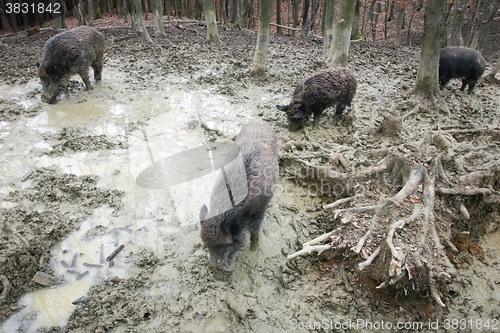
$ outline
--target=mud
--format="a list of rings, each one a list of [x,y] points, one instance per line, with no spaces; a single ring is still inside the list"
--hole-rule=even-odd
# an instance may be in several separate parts
[[[433,130],[459,130],[432,146],[436,149],[456,148],[442,161],[448,175],[463,186],[489,187],[499,192],[499,140],[500,98],[497,86],[480,80],[471,96],[459,91],[459,82],[452,81],[434,104],[406,117],[419,103],[409,95],[414,83],[419,56],[419,47],[398,47],[360,42],[351,44],[349,65],[358,79],[358,90],[351,106],[340,119],[329,109],[323,114],[318,128],[289,133],[285,115],[274,107],[290,100],[295,86],[306,76],[323,68],[321,40],[272,35],[267,74],[263,77],[249,76],[257,34],[249,31],[221,30],[221,45],[206,44],[204,26],[182,22],[166,26],[167,37],[154,37],[154,47],[123,28],[102,28],[107,44],[102,82],[92,91],[86,91],[78,75],[70,81],[69,96],[60,97],[56,105],[41,103],[35,63],[41,59],[44,42],[58,32],[50,30],[20,39],[2,38],[7,46],[0,59],[0,214],[31,244],[29,250],[4,224],[0,238],[0,274],[7,277],[12,287],[0,304],[1,331],[88,332],[200,331],[213,332],[276,332],[293,330],[299,322],[311,331],[327,331],[305,325],[324,321],[423,322],[423,331],[445,332],[445,320],[489,320],[490,329],[500,318],[498,200],[485,201],[480,195],[465,199],[446,195],[436,201],[436,212],[452,224],[455,236],[468,231],[468,238],[457,239],[457,248],[463,250],[453,260],[459,275],[439,290],[446,308],[439,307],[429,295],[380,291],[371,279],[357,274],[355,266],[359,258],[345,258],[343,253],[319,256],[314,254],[287,261],[286,256],[300,249],[304,242],[336,228],[341,222],[320,207],[353,193],[346,190],[322,193],[320,184],[308,181],[296,168],[299,159],[342,172],[370,167],[396,145],[406,147],[408,155],[425,161],[426,154],[416,152],[415,147],[431,143]],[[276,128],[280,159],[280,180],[262,225],[258,251],[239,255],[232,276],[208,269],[209,255],[199,236],[198,210],[208,199],[215,177],[209,176],[166,188],[146,189],[135,183],[138,175],[154,163],[215,140],[230,141],[250,119],[262,119]],[[399,190],[401,181],[388,188],[376,182],[367,184],[365,203]],[[61,283],[54,288],[45,288],[31,281],[37,270],[49,273]],[[471,220],[462,219],[456,208],[461,199],[468,208]],[[111,264],[104,259],[123,243],[124,247]],[[484,58],[492,64],[498,56],[486,53]],[[348,328],[336,331],[356,332],[373,330]],[[439,329],[429,329],[429,323],[439,320]],[[460,129],[480,128],[475,132],[460,133]],[[379,128],[387,119],[396,119],[383,129]],[[57,320],[47,315],[58,312]],[[467,327],[460,332],[477,331]],[[83,263],[103,266],[87,267]]]

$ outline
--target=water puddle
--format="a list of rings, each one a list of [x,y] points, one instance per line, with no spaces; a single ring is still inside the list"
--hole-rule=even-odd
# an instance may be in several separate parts
[[[43,327],[65,326],[76,305],[71,303],[85,295],[92,286],[110,278],[125,279],[139,272],[129,257],[146,249],[158,257],[164,257],[168,248],[181,256],[192,249],[192,237],[199,237],[199,208],[208,203],[217,172],[194,173],[186,178],[172,181],[173,176],[168,170],[175,156],[185,155],[177,164],[177,168],[199,162],[197,156],[187,156],[185,152],[201,150],[208,141],[204,128],[215,130],[229,138],[233,137],[267,97],[261,90],[246,106],[234,106],[224,95],[213,95],[206,90],[188,92],[173,86],[164,85],[161,91],[131,92],[122,88],[126,75],[117,71],[106,70],[101,83],[91,91],[73,91],[68,98],[64,96],[54,105],[42,103],[38,115],[24,120],[23,135],[13,136],[8,123],[0,123],[0,136],[19,141],[11,157],[0,156],[0,181],[20,177],[25,171],[22,166],[33,165],[40,167],[58,166],[64,173],[78,175],[96,175],[100,177],[99,186],[124,191],[125,216],[115,217],[108,206],[99,208],[76,230],[51,249],[51,267],[60,284],[25,295],[19,302],[23,309],[9,318],[0,328],[6,332],[33,332]],[[86,127],[92,135],[105,135],[111,140],[126,142],[129,148],[106,151],[81,151],[57,156],[44,154],[30,155],[31,150],[52,150],[52,145],[43,140],[43,135],[56,133],[66,126]],[[171,264],[158,268],[153,277],[153,287],[144,290],[144,299],[173,300],[180,292],[179,274]],[[40,101],[40,93],[30,100],[25,99],[26,94],[41,87],[38,80],[33,80],[24,85],[0,86],[0,99],[9,99],[29,105]],[[270,257],[280,253],[273,240],[283,231],[278,224],[267,229],[267,235],[259,241]],[[141,185],[136,178],[154,164],[162,168],[162,175],[153,186]],[[215,314],[206,331],[223,332],[229,330],[229,321],[220,314]],[[0,208],[10,208],[16,206],[14,202],[0,201]],[[111,262],[105,259],[122,245],[122,249]],[[5,197],[15,188],[2,186],[0,192]],[[239,269],[238,273],[251,286],[251,279]],[[38,135],[42,140],[28,140],[29,132]],[[145,118],[152,120],[134,125],[131,130],[130,124]],[[76,75],[72,80],[82,80]]]

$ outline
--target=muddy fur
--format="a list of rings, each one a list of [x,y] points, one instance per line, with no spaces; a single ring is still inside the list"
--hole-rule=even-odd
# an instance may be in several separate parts
[[[226,160],[224,169],[226,175],[220,174],[217,180],[212,193],[209,211],[204,204],[200,211],[201,231],[201,238],[209,250],[212,263],[219,268],[228,271],[232,270],[235,255],[238,250],[247,249],[251,239],[254,244],[258,239],[259,229],[269,202],[273,196],[278,173],[278,161],[276,136],[273,128],[264,122],[253,122],[244,126],[238,135],[231,151]],[[246,177],[246,184],[248,188],[248,195],[245,186],[235,186],[231,181],[232,176],[243,177],[243,173]],[[228,163],[236,161],[240,152],[245,170],[238,174],[237,166]],[[228,201],[228,188],[230,188],[230,200],[234,201],[235,206],[231,208],[232,203]],[[238,203],[238,198],[244,198],[242,201]],[[225,178],[230,180],[226,185]]]
[[[467,85],[469,86],[468,94],[471,94],[477,82],[484,72],[486,68],[487,64],[481,53],[472,49],[464,47],[446,47],[441,50],[439,64],[439,83],[442,90],[452,78],[458,78],[462,80],[462,86],[460,90],[464,91]]]
[[[78,73],[82,78],[88,91],[93,89],[89,79],[88,70],[91,65],[94,71],[94,77],[96,81],[100,80],[103,66],[104,42],[104,36],[94,28],[87,26],[82,26],[72,30],[61,33],[51,38],[46,42],[44,54],[41,64],[39,65],[38,74],[42,83],[42,101],[47,102],[52,104],[56,102],[57,96],[63,91],[67,93],[68,83],[71,76]]]
[[[344,111],[345,107],[351,104],[357,88],[357,82],[352,71],[348,68],[339,67],[321,71],[302,81],[295,89],[292,100],[289,105],[284,106],[276,105],[278,109],[287,113],[289,130],[293,132],[302,128],[310,115],[314,113],[314,126],[318,125],[320,116],[326,108],[336,105],[336,114],[340,115]]]

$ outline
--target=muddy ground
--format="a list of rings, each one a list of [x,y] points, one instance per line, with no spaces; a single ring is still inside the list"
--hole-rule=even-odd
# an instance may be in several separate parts
[[[291,260],[285,259],[305,242],[342,225],[324,206],[353,192],[320,192],[317,184],[297,174],[295,160],[342,170],[361,170],[378,162],[393,147],[405,148],[408,156],[429,143],[429,133],[441,130],[458,130],[447,139],[459,149],[443,163],[446,173],[458,185],[500,190],[500,98],[498,85],[481,81],[472,95],[459,91],[460,82],[453,79],[435,103],[402,120],[400,130],[376,131],[385,120],[408,115],[420,102],[410,95],[418,69],[419,48],[357,42],[351,44],[349,65],[358,77],[358,90],[351,108],[339,119],[330,110],[321,117],[319,128],[289,133],[284,114],[274,106],[287,103],[298,81],[323,67],[321,39],[272,35],[266,77],[253,77],[249,74],[257,34],[250,31],[221,30],[221,45],[206,44],[203,24],[183,22],[166,26],[167,37],[154,37],[155,46],[130,33],[129,28],[102,28],[107,46],[102,82],[92,91],[84,91],[83,81],[76,75],[71,81],[69,98],[61,97],[55,106],[40,102],[41,85],[34,75],[46,40],[57,33],[51,30],[19,39],[3,38],[8,47],[0,52],[0,212],[5,220],[0,237],[0,274],[9,280],[9,288],[3,287],[0,302],[1,330],[8,332],[141,332],[148,331],[265,332],[288,331],[327,320],[327,325],[362,320],[374,323],[423,322],[422,329],[401,331],[480,331],[475,326],[481,319],[482,332],[500,329],[500,256],[498,221],[498,196],[441,196],[436,201],[435,214],[452,227],[452,237],[459,252],[450,256],[458,275],[438,288],[445,307],[439,307],[424,286],[420,292],[375,289],[378,284],[357,271],[357,263],[365,259],[350,255],[345,258],[320,258],[315,254]],[[280,181],[262,227],[258,251],[240,254],[233,275],[225,275],[208,268],[208,252],[200,240],[197,210],[208,199],[211,185],[197,184],[177,188],[149,187],[134,181],[151,164],[213,140],[231,141],[244,123],[259,118],[275,127],[280,145]],[[42,287],[31,280],[38,270],[52,275],[61,284],[53,289],[67,314],[58,321],[41,321],[45,306],[55,311],[49,295],[41,311],[31,307],[36,301],[19,301]],[[395,194],[402,186],[401,181],[390,186],[374,179],[366,198],[374,200]],[[104,258],[121,244],[126,245],[111,268]],[[465,221],[457,210],[458,200],[467,206],[471,218]],[[491,50],[484,56],[492,65],[498,56]],[[347,326],[336,331],[374,331]],[[31,245],[29,249],[10,229],[14,229]],[[331,157],[343,155],[344,164]],[[83,261],[103,266],[83,266]],[[479,129],[461,135],[463,129]],[[326,326],[310,330],[327,331]],[[428,328],[436,320],[440,326]]]

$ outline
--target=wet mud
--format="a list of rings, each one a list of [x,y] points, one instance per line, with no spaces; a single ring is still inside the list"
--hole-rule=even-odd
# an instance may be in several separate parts
[[[449,257],[459,274],[439,291],[446,307],[440,307],[430,295],[393,290],[379,290],[375,281],[355,268],[363,259],[351,256],[349,251],[308,255],[287,261],[287,256],[301,249],[303,243],[346,223],[346,217],[334,220],[332,211],[321,207],[358,192],[348,179],[341,189],[323,189],[322,184],[301,172],[305,162],[340,172],[366,169],[387,155],[392,146],[404,147],[408,156],[425,159],[427,155],[416,152],[415,147],[427,144],[441,151],[454,147],[441,161],[449,176],[465,188],[470,185],[500,191],[499,130],[500,97],[497,85],[480,80],[471,95],[460,91],[460,81],[452,80],[433,104],[423,104],[417,113],[418,101],[411,96],[419,61],[419,48],[355,42],[350,45],[349,64],[359,83],[352,105],[339,118],[331,108],[324,112],[317,128],[309,124],[299,132],[288,132],[286,115],[274,106],[288,103],[297,83],[324,67],[321,40],[272,35],[266,76],[259,77],[249,75],[257,34],[249,31],[221,30],[221,44],[206,44],[204,26],[182,22],[166,26],[167,37],[153,37],[155,45],[123,28],[103,28],[106,48],[102,80],[93,91],[85,91],[83,81],[76,75],[70,81],[69,96],[59,97],[57,104],[49,105],[40,101],[41,84],[34,74],[46,40],[57,33],[51,30],[20,39],[5,38],[0,63],[0,213],[4,220],[0,237],[0,273],[10,283],[0,286],[0,332],[198,332],[278,332],[294,330],[364,332],[374,331],[363,326],[334,327],[348,322],[422,322],[422,331],[446,332],[446,320],[466,320],[461,332],[477,331],[466,324],[481,320],[492,328],[500,318],[500,258],[497,198],[441,196],[436,200],[435,213],[452,225],[453,241],[459,252]],[[172,156],[214,141],[231,142],[244,124],[255,119],[265,120],[277,131],[281,175],[261,228],[258,250],[239,253],[232,275],[210,269],[208,253],[200,238],[199,207],[208,201],[217,174],[211,174],[181,183],[160,181],[170,173],[164,168],[153,187],[135,181],[140,173],[161,161],[172,161]],[[397,192],[403,184],[400,178],[390,186],[376,181],[365,184],[363,204]],[[59,284],[46,288],[32,281],[38,271],[50,274]],[[454,130],[438,140],[427,134],[437,130]],[[458,201],[468,207],[469,220],[460,215]],[[497,57],[493,52],[484,56],[492,64]],[[353,225],[370,215],[350,219]],[[121,247],[115,258],[106,259]],[[438,320],[438,329],[428,327]]]

